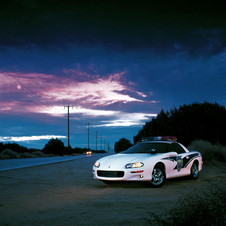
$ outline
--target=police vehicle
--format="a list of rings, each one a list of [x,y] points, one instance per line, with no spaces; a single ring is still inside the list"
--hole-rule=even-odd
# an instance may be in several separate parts
[[[196,151],[190,151],[183,145],[177,142],[177,138],[174,136],[162,136],[160,137],[148,137],[142,138],[142,142],[138,143],[127,150],[118,154],[116,154],[104,157],[95,162],[93,169],[93,177],[107,184],[109,184],[118,181],[136,181],[145,182],[148,187],[161,187],[164,183],[166,179],[186,176],[190,176],[191,179],[197,179],[200,171],[202,170],[203,161],[200,152]]]

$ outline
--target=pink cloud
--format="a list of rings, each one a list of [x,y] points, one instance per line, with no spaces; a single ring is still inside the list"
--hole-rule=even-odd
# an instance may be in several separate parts
[[[4,92],[8,103],[16,103],[20,106],[24,104],[23,109],[29,109],[29,102],[41,107],[35,109],[39,112],[44,105],[55,106],[65,105],[69,103],[74,105],[92,108],[98,106],[105,106],[117,103],[142,102],[144,100],[130,96],[128,93],[136,93],[143,98],[147,96],[141,92],[131,90],[131,86],[129,87],[122,82],[124,75],[128,72],[124,71],[110,74],[106,77],[102,77],[99,75],[92,75],[84,71],[80,71],[79,69],[64,69],[64,73],[68,73],[87,78],[83,81],[72,76],[70,77],[62,77],[41,73],[30,73],[25,75],[20,73],[11,73],[6,76],[0,73],[0,79],[12,89],[6,89],[3,83],[0,83],[1,93]],[[14,77],[20,82],[20,84],[16,83]],[[20,93],[21,97],[16,94]],[[7,77],[13,78],[11,80]],[[13,101],[11,97],[15,98]],[[4,106],[3,109],[7,109]]]

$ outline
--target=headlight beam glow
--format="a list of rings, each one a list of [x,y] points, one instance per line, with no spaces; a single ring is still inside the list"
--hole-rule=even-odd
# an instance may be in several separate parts
[[[129,163],[124,167],[127,168],[139,168],[144,166],[144,163],[140,162],[137,162],[133,163]]]

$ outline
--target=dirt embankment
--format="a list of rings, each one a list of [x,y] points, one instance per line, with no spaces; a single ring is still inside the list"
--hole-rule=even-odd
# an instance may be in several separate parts
[[[148,225],[144,218],[148,216],[148,211],[153,211],[158,213],[166,211],[173,207],[178,200],[178,198],[194,192],[201,192],[210,187],[212,183],[217,184],[226,183],[226,166],[220,163],[213,165],[204,166],[201,172],[198,180],[194,181],[184,178],[174,179],[166,181],[163,187],[159,189],[147,188],[144,184],[140,183],[120,184],[106,185],[99,181],[92,178],[92,165],[99,157],[94,156],[86,158],[62,163],[5,171],[0,172],[0,225],[20,226],[59,225],[75,226],[90,225],[102,225],[109,226],[118,225],[122,226],[143,225]]]

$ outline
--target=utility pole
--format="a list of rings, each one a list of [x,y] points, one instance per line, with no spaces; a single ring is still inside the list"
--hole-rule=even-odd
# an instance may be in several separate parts
[[[87,124],[88,128],[88,150],[89,148],[89,132],[90,128],[88,127],[92,124],[88,122]]]
[[[97,150],[97,139],[98,135],[97,137],[98,131],[96,131],[96,152]]]
[[[69,108],[68,109],[68,116],[66,116],[68,119],[68,149],[70,146],[70,140],[69,136],[70,138],[69,131],[69,116],[70,118],[69,114],[69,110],[70,106],[68,105],[69,106],[65,106],[64,108],[65,110],[65,107]],[[73,108],[71,105],[72,109],[73,109]]]
[[[102,137],[100,137],[101,139],[101,151],[102,149]]]

